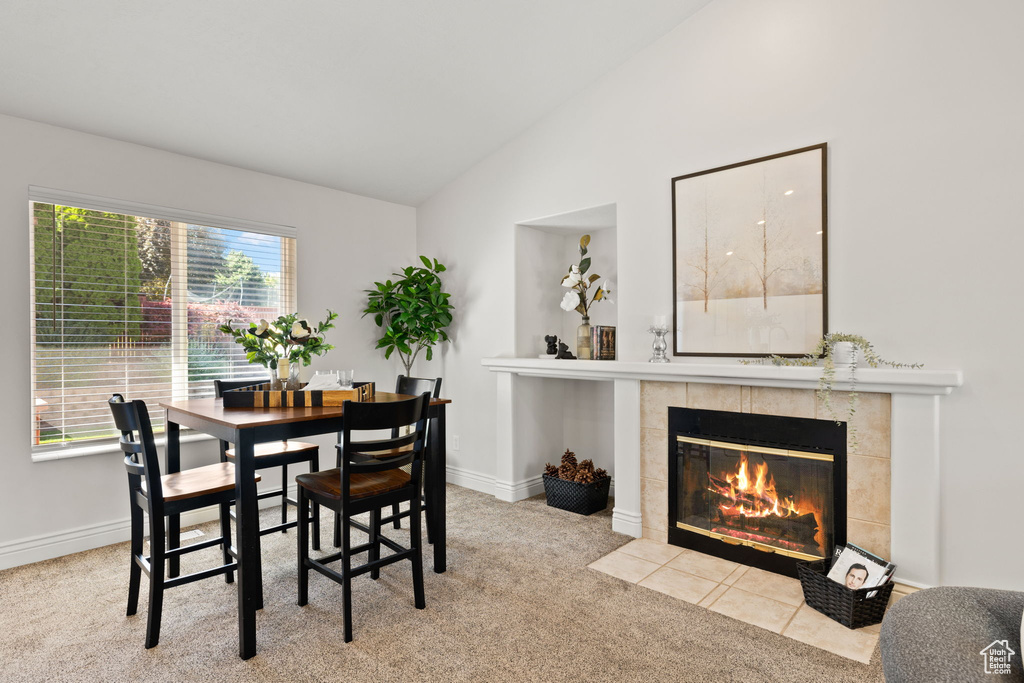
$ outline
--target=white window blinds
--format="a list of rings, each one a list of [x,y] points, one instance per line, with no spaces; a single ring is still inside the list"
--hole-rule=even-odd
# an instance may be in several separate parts
[[[247,364],[242,348],[216,329],[222,322],[270,319],[295,309],[295,240],[283,227],[271,233],[223,226],[231,221],[163,209],[120,203],[121,212],[102,208],[103,201],[77,197],[75,206],[35,191],[30,202],[32,249],[32,352],[33,448],[42,450],[116,436],[106,402],[112,393],[149,401],[155,428],[163,429],[163,412],[154,406],[161,400],[213,396],[213,378],[264,378],[264,368]]]

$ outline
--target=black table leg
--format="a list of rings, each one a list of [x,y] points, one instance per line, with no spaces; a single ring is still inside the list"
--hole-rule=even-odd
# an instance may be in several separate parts
[[[179,424],[168,420],[165,424],[166,440],[166,474],[180,472],[180,431]],[[167,516],[167,544],[169,549],[174,549],[180,547],[180,514],[173,514]],[[180,573],[180,556],[174,555],[169,558],[168,567],[168,578],[178,577]]]
[[[256,611],[262,607],[261,565],[260,556],[257,493],[255,479],[254,454],[254,441],[252,431],[236,430],[234,441],[236,452],[235,464],[236,480],[236,507],[238,582],[239,654],[242,659],[248,659],[256,655]]]
[[[436,414],[430,436],[430,472],[431,484],[429,493],[428,504],[432,509],[434,564],[434,573],[442,573],[446,571],[446,441],[445,404],[435,406]]]

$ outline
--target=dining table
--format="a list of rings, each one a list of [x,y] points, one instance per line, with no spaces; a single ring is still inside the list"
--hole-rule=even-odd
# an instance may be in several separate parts
[[[243,660],[256,655],[256,611],[263,607],[262,574],[254,450],[254,444],[340,432],[343,426],[343,406],[287,407],[224,407],[222,399],[198,398],[160,402],[160,406],[166,410],[166,469],[168,473],[180,471],[180,430],[185,427],[233,444],[235,449],[236,505],[236,541],[235,550],[238,566],[238,598],[239,654]],[[433,569],[437,574],[446,571],[446,529],[445,516],[446,492],[445,407],[451,400],[433,397],[430,402],[428,437],[424,469],[424,495],[430,538],[433,544]],[[180,520],[176,515],[168,518],[168,544],[170,548],[180,547]],[[414,396],[390,393],[377,393],[367,401],[380,402],[404,400]],[[178,557],[171,557],[168,574],[173,577],[179,574]]]

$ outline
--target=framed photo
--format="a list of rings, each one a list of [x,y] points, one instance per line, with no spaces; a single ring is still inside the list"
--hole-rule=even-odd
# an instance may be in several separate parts
[[[674,356],[800,356],[810,352],[827,330],[827,256],[826,143],[672,178],[673,236]]]

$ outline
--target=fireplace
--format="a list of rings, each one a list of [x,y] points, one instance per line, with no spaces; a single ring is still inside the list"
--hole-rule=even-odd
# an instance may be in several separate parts
[[[782,574],[796,576],[796,562],[831,557],[835,545],[846,543],[846,425],[824,420],[678,408],[669,408],[669,543]]]

